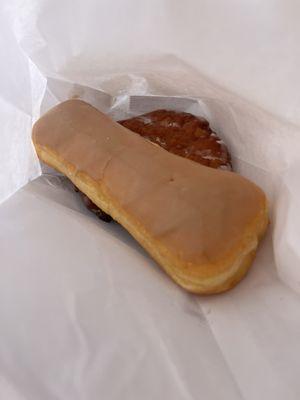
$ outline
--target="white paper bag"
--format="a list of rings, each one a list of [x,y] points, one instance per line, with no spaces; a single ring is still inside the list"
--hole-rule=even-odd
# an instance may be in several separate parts
[[[255,79],[242,74],[255,49],[249,45],[247,57],[234,64],[235,81],[225,68],[233,64],[234,52],[228,54],[232,38],[241,55],[246,33],[254,31],[250,16],[258,14],[262,21],[271,14],[270,1],[259,5],[228,6],[229,2],[188,2],[183,5],[167,1],[81,2],[45,1],[14,1],[2,6],[0,47],[1,54],[0,115],[2,125],[0,147],[0,200],[6,200],[0,207],[0,333],[0,398],[19,399],[201,399],[300,399],[299,372],[300,299],[298,294],[300,281],[299,260],[300,221],[297,206],[300,189],[298,176],[300,139],[294,92],[289,96],[282,90],[282,98],[275,98],[278,88],[264,92],[260,79],[256,76],[257,85],[250,90],[243,81]],[[117,119],[159,108],[170,108],[205,116],[229,146],[236,170],[259,184],[267,193],[271,207],[271,226],[249,274],[234,290],[218,296],[200,297],[189,295],[175,285],[119,225],[101,223],[86,210],[66,180],[47,168],[43,176],[24,186],[42,173],[30,139],[32,122],[53,105],[73,96],[80,97]],[[227,85],[277,114],[278,118],[222,88],[199,72],[207,69],[214,56],[222,63]],[[262,60],[264,80],[270,84],[271,80],[266,61]],[[276,63],[281,77],[288,61]],[[218,82],[217,67],[213,64],[210,75]],[[297,85],[295,70],[289,69],[291,80]],[[261,29],[263,44],[272,42]],[[271,32],[278,17],[268,25]],[[222,53],[222,35],[227,48]],[[287,5],[288,17],[293,14]],[[277,82],[281,89],[285,82]]]

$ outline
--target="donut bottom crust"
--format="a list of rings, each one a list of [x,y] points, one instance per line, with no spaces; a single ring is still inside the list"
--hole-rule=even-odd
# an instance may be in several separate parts
[[[165,249],[158,240],[154,240],[134,219],[132,216],[127,214],[113,199],[109,197],[106,190],[103,190],[101,183],[91,178],[87,173],[80,171],[74,175],[72,165],[58,155],[54,150],[35,143],[35,148],[40,159],[47,164],[62,173],[71,180],[76,187],[85,194],[100,208],[123,226],[142,246],[176,283],[187,291],[197,294],[212,294],[224,292],[234,287],[246,274],[254,259],[259,241],[265,233],[268,223],[268,214],[267,203],[260,213],[248,228],[248,232],[246,233],[247,243],[242,250],[221,261],[223,267],[227,264],[227,268],[221,268],[223,272],[218,272],[220,269],[218,265],[211,264],[204,267],[217,273],[211,273],[206,276],[197,276],[196,270],[200,267],[196,265],[195,274],[191,273],[193,266],[189,265],[183,265],[182,261],[173,254]]]

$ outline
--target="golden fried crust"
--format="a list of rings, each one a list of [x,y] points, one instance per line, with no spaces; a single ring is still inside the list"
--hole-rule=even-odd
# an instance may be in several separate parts
[[[257,186],[246,179],[234,173],[208,168],[170,153],[122,127],[86,103],[78,100],[70,100],[53,108],[36,123],[33,129],[33,140],[40,159],[64,174],[98,206],[123,225],[176,282],[187,290],[197,293],[217,293],[231,288],[244,276],[252,261],[259,241],[267,226],[267,204],[265,195]]]

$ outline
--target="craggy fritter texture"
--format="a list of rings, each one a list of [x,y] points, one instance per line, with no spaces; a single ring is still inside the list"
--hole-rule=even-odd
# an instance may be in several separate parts
[[[208,167],[231,170],[231,157],[223,141],[211,129],[207,120],[188,113],[163,110],[157,110],[152,112],[118,122],[122,125],[132,131],[139,134],[152,142],[159,145],[168,151],[175,154],[192,160]]]
[[[162,147],[166,150],[177,155],[194,161],[209,167],[231,170],[231,157],[224,143],[211,129],[207,120],[188,113],[165,110],[157,110],[152,112],[117,122],[128,129],[140,135],[146,139]],[[85,195],[81,193],[84,203],[88,209],[94,213],[102,220],[106,222],[111,222],[112,218],[98,207]]]

